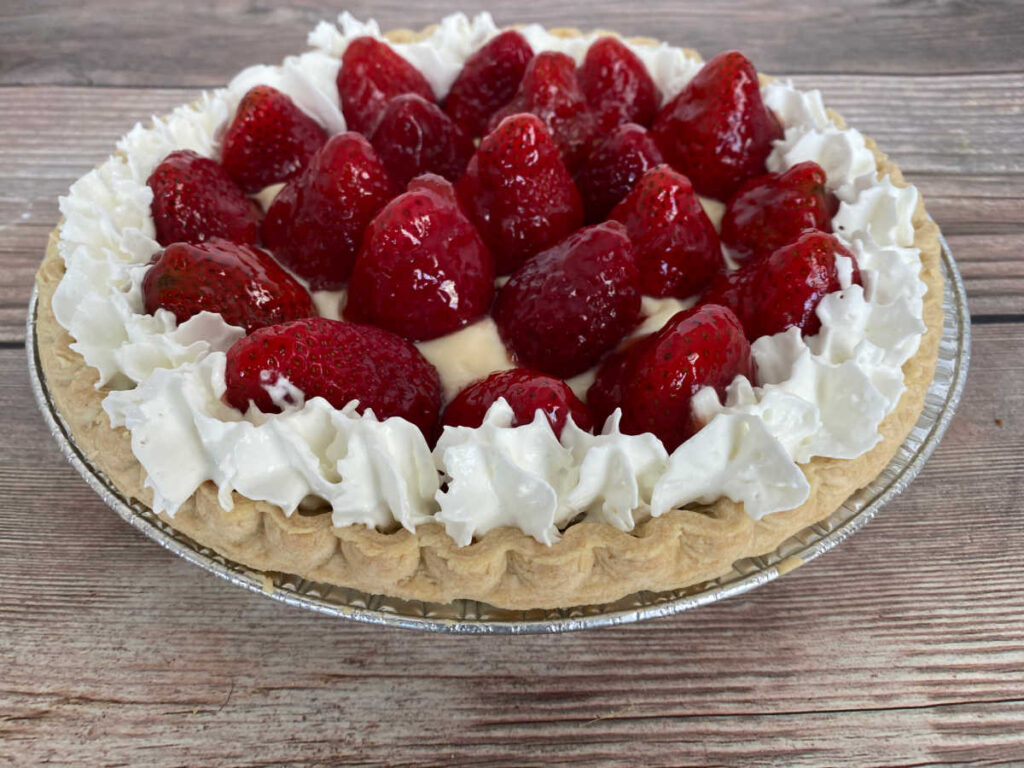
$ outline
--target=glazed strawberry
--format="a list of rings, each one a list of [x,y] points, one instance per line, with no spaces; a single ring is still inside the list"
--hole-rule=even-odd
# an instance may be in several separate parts
[[[362,243],[364,230],[370,221],[397,191],[369,142],[357,133],[348,132],[332,137],[311,159],[305,170],[282,189],[267,212],[262,231],[264,243],[285,267],[309,282],[311,290],[338,289],[347,280]]]
[[[242,327],[248,334],[261,327],[317,315],[309,293],[264,251],[219,239],[214,239],[200,244],[174,243],[158,254],[143,278],[142,289],[145,311],[152,315],[159,307],[172,311],[179,324],[202,311],[218,313],[231,325]]]
[[[718,236],[712,224],[700,204],[688,179],[665,164],[647,171],[628,196],[610,213],[610,218],[624,223],[634,246],[641,282],[642,291],[645,295],[687,297],[704,290],[716,274],[724,268]]]
[[[370,37],[359,37],[350,42],[342,57],[342,64],[336,80],[343,113],[349,130],[371,135],[388,100],[403,93],[414,93],[431,102],[435,97],[429,84],[420,72],[385,43]]]
[[[641,297],[632,248],[624,227],[616,222],[607,222],[579,230],[551,248],[535,256],[522,265],[499,292],[493,312],[501,337],[515,358],[523,365],[564,378],[576,375],[595,365],[603,354],[617,345],[639,320]]]
[[[473,141],[435,104],[416,94],[402,94],[390,100],[383,111],[372,138],[372,143],[387,171],[396,184],[404,188],[413,177],[425,173],[435,173],[453,182],[462,175],[475,148]]]
[[[445,99],[444,108],[446,112],[463,131],[471,136],[481,136],[486,133],[488,124],[493,114],[511,100],[517,91],[528,63],[533,57],[533,51],[523,36],[518,31],[508,30],[498,35],[483,46],[467,60]]]
[[[578,72],[578,79],[583,92],[595,116],[599,133],[603,135],[621,123],[632,122],[648,127],[652,124],[661,103],[661,94],[643,63],[632,50],[616,37],[603,37],[594,42],[589,48]]]
[[[180,150],[171,153],[157,166],[146,181],[153,193],[151,209],[155,225],[157,242],[165,246],[178,242],[200,242],[217,237],[240,243],[254,244],[259,241],[262,212],[256,203],[248,198],[216,161],[201,156],[190,150]]]
[[[709,61],[674,99],[665,105],[655,120],[652,131],[666,160],[675,168],[689,177],[699,194],[725,201],[747,178],[765,173],[765,160],[770,152],[773,140],[782,139],[782,131],[774,115],[764,106],[760,93],[757,74],[752,64],[739,52],[733,51],[720,54]]]
[[[412,344],[386,331],[373,327],[316,317],[264,328],[236,342],[227,352],[225,401],[244,412],[252,401],[264,413],[279,413],[281,402],[276,403],[266,388],[276,386],[285,391],[281,378],[302,392],[306,400],[321,396],[338,409],[355,400],[359,401],[358,410],[372,409],[377,418],[402,417],[417,425],[430,440],[436,433],[441,399],[440,381],[436,370]]]
[[[824,170],[816,163],[809,161],[794,166],[783,173],[768,174],[750,179],[741,186],[728,202],[722,221],[721,240],[739,256],[749,256],[758,253],[770,252],[797,239],[804,230],[813,229],[831,233],[831,219],[838,209],[838,199],[825,188],[826,176]]]
[[[633,339],[627,340],[616,350],[608,354],[602,359],[596,376],[586,393],[586,402],[597,424],[602,425],[615,409],[622,405],[624,387],[628,383],[630,372],[628,366],[629,361],[640,352],[638,347],[651,341],[656,334],[649,334]]]
[[[527,67],[518,90],[512,100],[492,117],[490,125],[492,131],[506,117],[522,113],[531,113],[541,118],[549,128],[562,154],[565,164],[572,170],[576,170],[586,158],[595,136],[595,121],[577,79],[574,60],[566,54],[554,52],[542,52],[532,59]]]
[[[629,434],[654,433],[670,452],[701,428],[692,411],[692,398],[702,387],[711,386],[721,393],[738,374],[752,378],[750,347],[739,321],[729,309],[716,305],[708,305],[679,312],[659,331],[639,341],[622,354],[611,357],[603,363],[588,394],[588,399],[595,417],[600,420],[616,407],[622,408],[621,430]]]
[[[588,408],[562,380],[523,367],[512,370],[497,372],[470,385],[459,393],[445,409],[442,421],[442,426],[455,426],[478,427],[482,423],[488,409],[498,398],[504,398],[515,414],[513,426],[532,423],[538,408],[544,413],[556,435],[560,436],[568,416],[580,429],[591,430],[592,420]]]
[[[852,260],[852,284],[862,284],[855,257],[834,235],[816,231],[807,231],[793,242],[771,253],[751,260],[729,275],[722,275],[702,299],[702,303],[722,304],[730,307],[741,320],[748,339],[752,341],[762,336],[773,335],[793,326],[800,327],[804,335],[812,335],[820,331],[820,321],[815,311],[823,296],[841,289],[835,256],[844,256]]]
[[[629,193],[647,170],[662,163],[662,156],[653,139],[644,128],[633,123],[627,123],[612,129],[611,134],[590,155],[575,180],[583,202],[586,220],[592,224],[605,220],[614,206]]]
[[[299,109],[289,96],[270,86],[256,85],[244,95],[222,140],[221,162],[230,177],[247,193],[255,193],[269,185],[289,180],[299,173],[311,157],[327,140],[327,134],[317,122]]]
[[[546,126],[536,116],[524,114],[507,118],[483,140],[456,186],[458,196],[494,257],[498,274],[509,274],[526,259],[559,241],[581,225],[583,217],[579,193]]]
[[[493,259],[476,230],[460,208],[450,184],[439,176],[427,175],[413,180],[408,191],[387,204],[369,225],[349,283],[345,315],[348,319],[373,324],[413,340],[426,340],[452,332],[489,311],[494,291],[494,270]]]

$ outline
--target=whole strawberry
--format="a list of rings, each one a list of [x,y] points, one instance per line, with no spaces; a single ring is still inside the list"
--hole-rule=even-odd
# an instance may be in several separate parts
[[[551,248],[536,255],[521,266],[499,292],[493,312],[501,337],[520,364],[566,379],[584,371],[596,364],[603,354],[616,346],[635,326],[639,319],[641,300],[639,279],[630,242],[623,227],[615,221],[580,229]]]
[[[590,155],[575,180],[583,202],[586,220],[591,223],[603,221],[618,202],[630,192],[645,172],[663,162],[660,151],[650,135],[643,127],[633,123],[626,123],[612,129],[610,134]]]
[[[267,212],[262,231],[264,243],[287,268],[309,282],[311,290],[338,289],[347,281],[362,243],[364,230],[374,216],[397,192],[370,143],[358,133],[347,132],[332,137],[310,160],[305,170],[282,189]]]
[[[725,201],[747,178],[765,173],[765,162],[774,140],[782,138],[782,130],[774,115],[764,106],[760,93],[757,73],[751,63],[739,52],[731,51],[720,54],[709,61],[676,97],[661,109],[651,130],[666,160],[690,179],[699,194]]]
[[[493,114],[511,100],[517,91],[528,63],[533,57],[533,51],[523,36],[517,31],[509,30],[499,34],[483,46],[467,60],[451,88],[444,102],[445,111],[463,131],[473,138],[486,134],[488,124]]]
[[[322,397],[338,409],[355,400],[359,401],[359,412],[370,408],[378,418],[401,417],[415,424],[430,440],[436,435],[441,399],[440,381],[436,370],[412,344],[386,331],[373,327],[316,317],[263,328],[235,343],[227,352],[225,401],[234,407],[245,412],[251,402],[264,413],[280,412],[280,400],[276,404],[267,389],[282,385],[281,378],[302,392],[305,398]]]
[[[591,44],[578,71],[578,78],[583,92],[595,116],[599,134],[604,135],[620,123],[633,122],[648,128],[652,123],[661,103],[661,94],[643,63],[631,49],[616,37],[603,37]]]
[[[626,366],[631,356],[636,354],[634,348],[650,340],[654,334],[648,334],[624,340],[617,349],[605,355],[602,359],[596,376],[586,393],[586,403],[596,424],[602,425],[616,408],[621,406],[624,387],[628,381],[629,371]]]
[[[498,274],[508,274],[533,255],[561,240],[581,225],[583,217],[579,193],[546,126],[535,115],[521,114],[504,119],[494,131],[484,138],[462,177],[456,184],[456,192],[494,257]]]
[[[359,37],[349,43],[342,57],[342,63],[336,80],[343,113],[348,129],[368,135],[372,134],[387,102],[393,97],[406,93],[414,93],[431,102],[435,97],[429,84],[420,72],[385,43],[370,37]]]
[[[688,179],[665,164],[647,171],[626,198],[611,211],[610,218],[624,223],[634,246],[640,277],[642,291],[645,295],[687,297],[704,290],[716,274],[724,268],[719,239],[713,225],[701,206]]]
[[[565,164],[572,170],[576,170],[586,158],[595,137],[595,121],[576,76],[575,62],[566,54],[551,51],[538,54],[528,64],[517,92],[513,99],[492,117],[490,126],[493,131],[505,117],[522,113],[530,113],[539,116],[549,128],[562,154]]]
[[[255,193],[269,185],[289,180],[299,173],[311,157],[327,140],[327,134],[317,122],[299,109],[289,96],[270,86],[256,85],[244,95],[222,140],[221,162],[230,177],[247,193]]]
[[[738,374],[752,378],[750,347],[738,319],[729,309],[713,304],[679,312],[659,331],[638,341],[622,354],[610,357],[600,367],[587,398],[596,419],[604,419],[616,406],[622,409],[621,430],[629,434],[654,433],[670,452],[701,428],[692,410],[692,398],[702,387],[711,386],[721,393]]]
[[[583,430],[591,430],[592,420],[588,408],[562,380],[524,368],[519,368],[494,373],[462,390],[446,407],[442,420],[442,426],[477,427],[481,425],[488,409],[498,398],[504,398],[513,411],[515,418],[512,426],[528,424],[532,422],[538,409],[544,413],[556,435],[560,436],[566,421],[570,416],[575,424]]]
[[[394,182],[403,188],[414,177],[424,173],[435,173],[453,182],[461,176],[475,148],[473,141],[435,104],[416,94],[403,94],[392,98],[384,109],[371,140],[378,155]]]
[[[202,311],[219,313],[228,324],[241,327],[248,333],[262,327],[317,315],[309,293],[264,251],[219,239],[214,239],[200,244],[177,243],[169,246],[155,257],[142,282],[142,291],[146,313],[153,314],[159,307],[172,311],[179,324]]]
[[[155,225],[157,242],[165,246],[178,242],[196,243],[213,238],[223,238],[239,243],[255,244],[259,241],[262,212],[257,204],[246,196],[216,161],[201,156],[190,150],[180,150],[171,153],[157,166],[146,181],[153,194],[151,209]]]
[[[783,173],[774,173],[752,178],[743,184],[729,200],[722,221],[721,240],[738,255],[745,256],[772,251],[795,240],[807,229],[816,229],[827,233],[831,231],[831,219],[838,207],[838,199],[826,189],[826,173],[816,162],[808,161],[794,166]]]
[[[807,231],[793,242],[778,249],[772,253],[755,257],[730,274],[721,276],[702,299],[702,303],[727,305],[739,318],[751,342],[762,336],[773,335],[793,326],[801,327],[803,335],[812,335],[820,331],[820,321],[815,311],[823,296],[841,289],[837,267],[836,256],[843,256],[852,259],[852,284],[862,284],[855,257],[834,235],[816,231]]]
[[[369,225],[349,283],[345,317],[378,326],[413,340],[431,339],[452,332],[488,311],[494,294],[494,270],[493,259],[476,230],[460,208],[450,184],[439,176],[427,175],[413,180],[408,191],[387,204]]]

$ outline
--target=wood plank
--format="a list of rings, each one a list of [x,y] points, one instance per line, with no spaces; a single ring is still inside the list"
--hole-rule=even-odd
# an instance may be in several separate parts
[[[936,78],[920,88],[920,78],[819,76],[800,78],[800,85],[822,87],[830,103],[845,113],[893,155],[926,196],[932,212],[949,237],[967,281],[972,311],[977,314],[1024,314],[1024,263],[1017,255],[1024,250],[1024,229],[1019,216],[1024,193],[1024,133],[1007,129],[1014,113],[1024,107],[1024,76]],[[106,157],[119,137],[138,120],[196,97],[193,89],[98,89],[35,87],[0,89],[0,255],[7,278],[0,287],[0,342],[21,340],[25,302],[48,234],[58,218],[57,197],[65,193],[70,183]],[[887,116],[897,104],[907,104],[906,119]],[[67,126],[75,125],[74,141],[67,141]],[[969,174],[958,171],[959,167],[976,169]]]
[[[319,617],[243,592],[190,566],[131,530],[102,504],[63,461],[43,429],[26,386],[22,352],[0,348],[0,406],[9,419],[0,449],[0,562],[3,673],[0,677],[0,761],[31,765],[45,760],[162,765],[188,763],[272,765],[289,761],[408,765],[639,764],[837,765],[1010,764],[1019,759],[1024,732],[1024,598],[1020,499],[1024,492],[1024,389],[1006,384],[1024,377],[1024,323],[977,326],[968,392],[947,436],[918,480],[874,522],[833,553],[747,596],[666,620],[615,629],[553,637],[461,638],[385,630]]]
[[[947,240],[962,273],[968,295],[968,301],[973,318],[983,318],[987,316],[1024,315],[1024,237],[1016,235],[971,234],[967,235],[950,235]]]
[[[638,5],[606,0],[585,3],[552,3],[545,0],[520,0],[513,8],[496,0],[482,0],[471,7],[491,10],[500,24],[535,21],[551,26],[600,26],[629,34],[654,35],[713,54],[728,48],[740,48],[766,71],[793,73],[822,71],[919,74],[1024,71],[1024,30],[1015,0],[979,3],[940,3],[873,0],[846,7],[790,1],[757,0],[741,3],[695,0],[685,3],[655,0]],[[301,47],[309,30],[321,19],[334,18],[339,6],[323,2],[287,7],[266,0],[168,3],[157,0],[137,0],[129,5],[109,0],[78,4],[49,0],[8,0],[2,13],[5,34],[4,53],[0,60],[0,84],[215,85],[243,65],[277,60]],[[437,21],[455,6],[442,0],[350,0],[344,6],[359,18],[376,17],[384,27],[420,27]]]

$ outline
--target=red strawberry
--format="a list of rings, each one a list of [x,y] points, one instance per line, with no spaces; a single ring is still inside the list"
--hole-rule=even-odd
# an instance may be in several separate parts
[[[602,425],[615,409],[621,406],[624,388],[627,383],[630,372],[627,366],[628,361],[639,352],[635,348],[651,340],[655,334],[650,334],[625,341],[619,348],[605,356],[602,360],[596,377],[586,393],[586,401],[592,415],[598,425]]]
[[[624,223],[634,245],[643,293],[648,295],[686,297],[702,291],[724,266],[718,237],[713,225],[702,208],[688,179],[664,164],[648,171],[625,199],[614,208],[609,217]]]
[[[154,170],[146,182],[154,194],[151,209],[155,224],[157,241],[164,246],[177,242],[199,242],[217,237],[240,243],[255,244],[259,239],[262,212],[257,204],[246,196],[217,162],[189,150],[171,152]]]
[[[543,411],[556,435],[560,436],[567,418],[571,416],[575,424],[582,429],[591,430],[592,420],[586,405],[580,401],[564,381],[529,369],[518,368],[494,373],[462,390],[447,407],[443,415],[442,426],[455,426],[478,427],[482,423],[488,409],[498,398],[504,398],[514,412],[515,418],[512,426],[532,423],[537,409]]]
[[[583,216],[579,194],[547,128],[537,116],[522,114],[507,118],[483,140],[456,187],[459,198],[494,256],[498,274],[506,274],[517,268],[524,260],[559,241],[581,225]]]
[[[612,209],[631,190],[646,171],[663,162],[661,154],[649,133],[641,126],[631,123],[627,123],[612,129],[611,133],[590,155],[575,180],[583,201],[587,221],[593,223],[605,220]]]
[[[403,93],[414,93],[431,102],[435,97],[429,84],[420,72],[385,43],[370,37],[359,37],[350,42],[342,57],[342,64],[336,80],[343,113],[349,130],[371,135],[388,100]]]
[[[551,51],[541,53],[532,59],[527,67],[515,97],[492,117],[490,127],[493,131],[505,117],[522,113],[534,113],[547,124],[562,154],[565,164],[572,170],[578,168],[588,153],[595,135],[595,121],[577,79],[575,63],[568,55]]]
[[[853,259],[852,283],[862,284],[855,258],[834,235],[816,231],[807,231],[793,242],[778,249],[772,253],[754,258],[729,275],[722,275],[702,299],[702,303],[727,305],[738,316],[750,340],[780,332],[792,326],[800,327],[804,335],[812,335],[820,331],[820,321],[815,311],[823,296],[841,289],[836,266],[835,256],[844,256]]]
[[[622,408],[621,430],[629,434],[654,433],[670,452],[700,429],[691,407],[692,397],[703,387],[710,386],[723,393],[726,386],[738,375],[753,376],[750,347],[738,319],[729,309],[715,304],[678,312],[661,330],[639,341],[623,353],[609,358],[602,365],[588,394],[588,399],[595,417],[602,419],[616,407]]]
[[[349,275],[362,243],[364,230],[374,216],[394,195],[396,190],[369,142],[357,133],[347,132],[332,137],[311,159],[305,170],[281,190],[268,211],[262,230],[264,242],[282,264],[309,282],[311,290],[340,288]]]
[[[445,99],[444,108],[448,115],[470,136],[481,136],[487,132],[487,125],[492,115],[513,98],[519,86],[528,63],[533,57],[533,51],[523,36],[518,31],[508,30],[498,35],[482,47],[467,60]]]
[[[521,266],[499,292],[493,312],[501,337],[521,364],[564,378],[579,374],[594,365],[604,353],[615,347],[638,322],[641,303],[639,279],[630,242],[623,227],[614,221],[578,230],[555,246],[535,256]]]
[[[457,180],[462,174],[475,149],[473,141],[437,106],[416,94],[403,94],[390,100],[383,111],[372,138],[372,143],[386,169],[396,184],[404,188],[413,177],[425,173],[436,173],[451,181]]]
[[[634,122],[648,128],[653,121],[661,103],[661,94],[643,63],[632,50],[616,37],[603,37],[594,42],[588,50],[578,72],[578,78],[584,94],[596,118],[598,131],[603,135],[621,123]]]
[[[271,184],[287,181],[299,173],[311,157],[327,140],[327,134],[317,122],[299,109],[287,95],[270,86],[258,85],[249,90],[242,99],[222,141],[221,161],[228,174],[245,192],[254,193]]]
[[[782,139],[782,131],[777,120],[765,107],[761,98],[757,74],[752,64],[740,52],[733,51],[720,54],[709,61],[676,97],[661,110],[652,127],[652,132],[667,161],[675,168],[689,177],[699,194],[726,201],[740,184],[750,177],[765,173],[765,160],[770,152],[773,140]]]
[[[431,339],[451,332],[489,311],[494,291],[494,268],[492,256],[458,204],[451,185],[439,176],[427,175],[414,180],[407,191],[386,205],[368,227],[350,280],[345,315],[348,319],[373,324],[413,340]]]
[[[816,163],[809,161],[796,165],[781,174],[768,174],[750,179],[740,187],[728,202],[722,221],[721,240],[739,255],[748,256],[758,253],[769,253],[797,239],[804,230],[813,229],[831,233],[831,219],[838,208],[838,199],[825,188],[826,172]]]
[[[441,398],[440,380],[436,370],[412,344],[386,331],[373,327],[316,317],[264,328],[236,342],[227,352],[225,401],[239,410],[246,410],[251,400],[264,413],[274,413],[280,410],[267,391],[267,387],[277,385],[282,376],[307,398],[322,397],[338,409],[353,400],[359,400],[359,412],[370,408],[378,418],[403,417],[419,427],[430,440],[436,434]]]
[[[152,315],[158,307],[171,310],[180,324],[202,311],[218,313],[231,325],[243,327],[248,334],[259,328],[317,314],[308,292],[264,251],[218,239],[198,244],[175,243],[158,254],[144,276],[142,290],[146,312]]]

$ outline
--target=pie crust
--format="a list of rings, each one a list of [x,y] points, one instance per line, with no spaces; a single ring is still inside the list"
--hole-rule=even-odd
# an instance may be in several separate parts
[[[498,528],[460,549],[439,524],[419,525],[415,531],[382,532],[362,526],[332,527],[330,514],[285,516],[280,508],[233,493],[234,509],[227,511],[218,504],[216,485],[208,481],[171,517],[161,512],[160,518],[197,542],[255,570],[292,573],[306,579],[400,598],[444,603],[462,597],[509,609],[557,608],[614,601],[634,592],[671,590],[723,576],[738,559],[765,554],[802,529],[831,515],[852,493],[872,481],[890,461],[919,417],[935,368],[943,323],[939,229],[927,216],[920,196],[913,218],[915,247],[921,251],[921,279],[928,287],[922,307],[927,330],[915,355],[903,365],[906,389],[897,406],[880,424],[881,441],[869,452],[851,461],[817,457],[801,467],[812,489],[806,503],[753,521],[740,505],[724,498],[707,507],[676,510],[640,523],[629,533],[604,523],[576,523],[565,530],[560,541],[548,547],[516,528]],[[94,388],[99,376],[70,346],[74,339],[57,323],[51,306],[53,294],[65,271],[57,247],[60,225],[53,232],[36,279],[39,293],[36,327],[38,350],[48,389],[78,448],[127,497],[151,506],[153,493],[145,487],[146,473],[131,451],[130,433],[124,428],[113,428],[101,404],[108,390]],[[889,174],[895,186],[906,186],[899,168],[867,138],[879,175]],[[402,43],[430,33],[431,27],[420,33],[400,29],[386,34],[390,40]],[[564,37],[581,34],[576,30],[550,30]],[[846,127],[841,117],[830,110],[829,115],[840,128]],[[629,38],[634,44],[656,44],[648,38]]]

